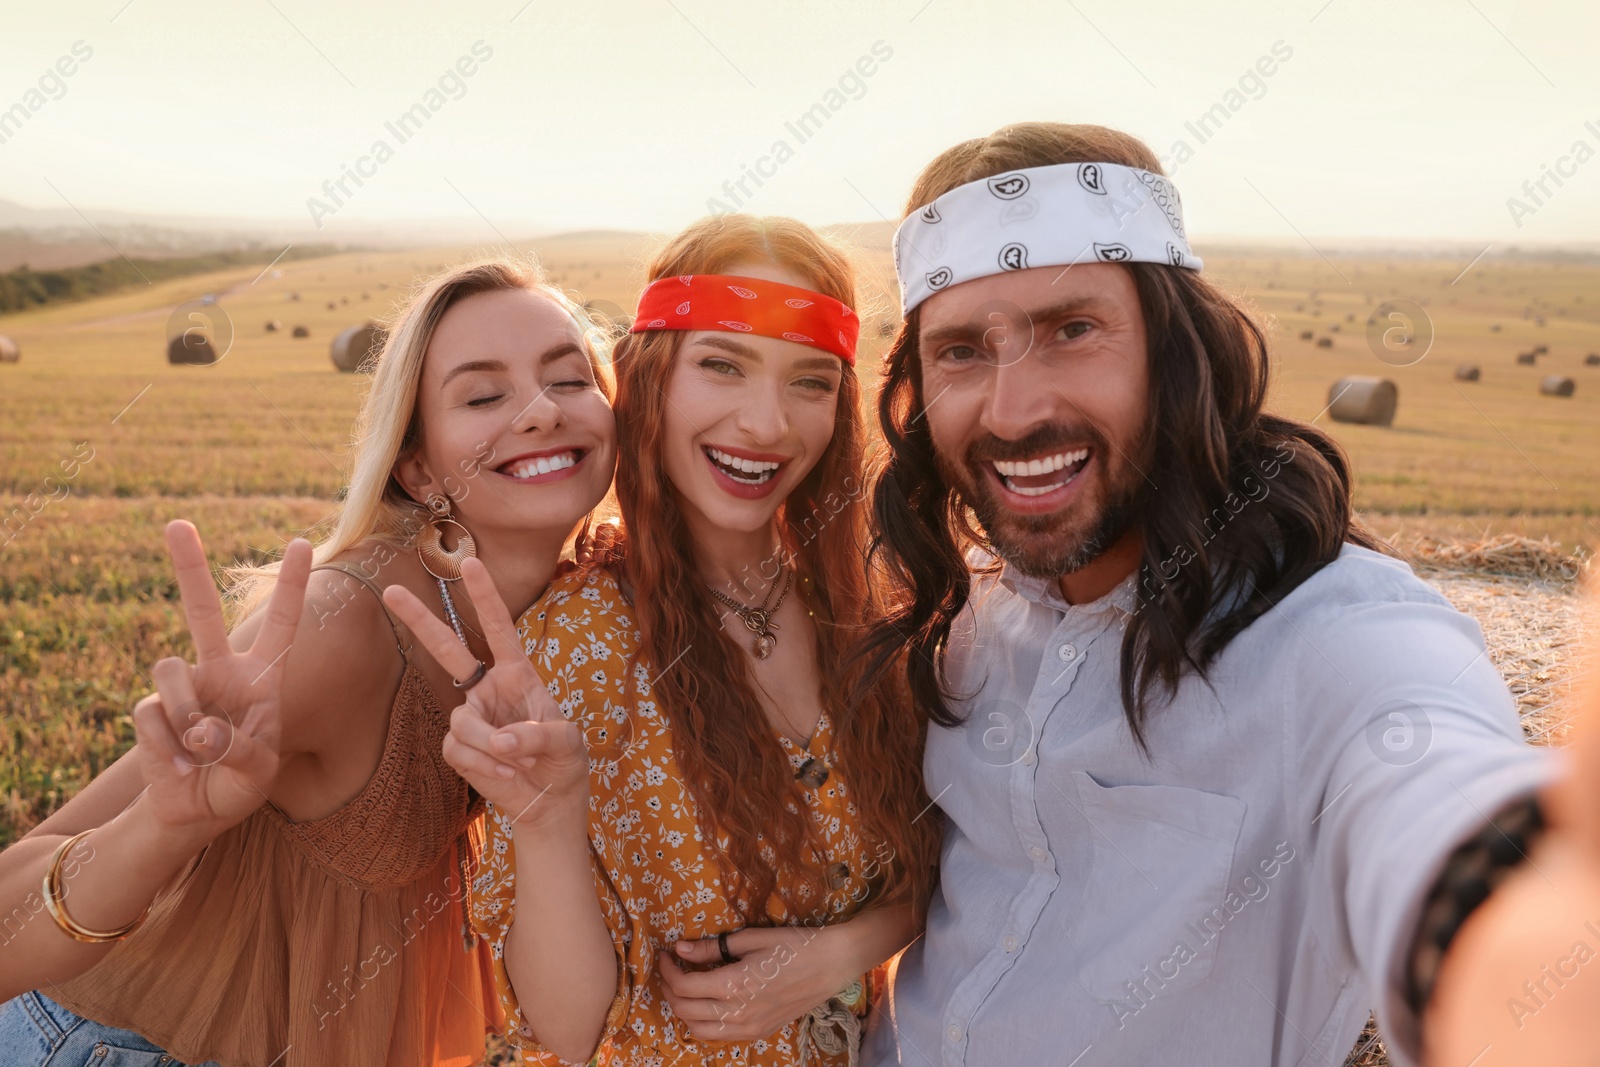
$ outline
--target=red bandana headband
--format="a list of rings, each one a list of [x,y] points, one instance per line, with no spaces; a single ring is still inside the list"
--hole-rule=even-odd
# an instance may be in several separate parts
[[[668,276],[654,281],[642,292],[631,333],[655,330],[711,330],[748,333],[792,341],[834,354],[853,367],[860,322],[855,312],[842,302],[821,293],[768,280],[745,277],[709,274]]]

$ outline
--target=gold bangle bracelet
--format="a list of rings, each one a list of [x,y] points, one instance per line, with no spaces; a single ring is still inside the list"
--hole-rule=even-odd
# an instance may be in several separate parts
[[[113,931],[95,931],[81,925],[71,918],[63,903],[65,892],[61,879],[61,867],[66,854],[95,828],[91,828],[67,839],[55,850],[43,880],[43,894],[46,907],[58,927],[69,936],[81,943],[99,944],[120,941],[137,929],[149,914],[150,907],[131,922]]]

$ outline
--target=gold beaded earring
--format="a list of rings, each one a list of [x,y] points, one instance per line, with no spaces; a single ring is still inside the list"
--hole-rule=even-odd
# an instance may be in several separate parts
[[[425,502],[432,517],[419,536],[417,550],[420,561],[429,574],[442,582],[459,580],[461,576],[461,564],[465,559],[476,555],[474,541],[469,531],[452,517],[452,505],[448,498],[439,494],[431,494]],[[443,546],[443,528],[446,524],[457,529],[457,544],[454,550],[446,550]]]

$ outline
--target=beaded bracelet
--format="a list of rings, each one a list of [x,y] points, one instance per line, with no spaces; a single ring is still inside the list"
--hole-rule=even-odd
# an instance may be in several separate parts
[[[1407,969],[1405,994],[1409,1006],[1420,1016],[1429,1001],[1447,950],[1465,920],[1521,864],[1546,824],[1536,796],[1529,796],[1503,806],[1480,831],[1451,854],[1423,906]]]

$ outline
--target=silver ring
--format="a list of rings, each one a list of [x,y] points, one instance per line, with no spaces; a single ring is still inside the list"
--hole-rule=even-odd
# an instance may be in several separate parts
[[[452,683],[455,688],[464,692],[471,689],[483,679],[487,672],[487,667],[482,660],[476,662],[476,667],[472,675],[464,681],[452,679]]]

